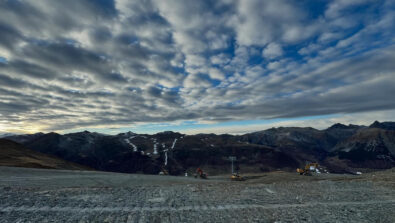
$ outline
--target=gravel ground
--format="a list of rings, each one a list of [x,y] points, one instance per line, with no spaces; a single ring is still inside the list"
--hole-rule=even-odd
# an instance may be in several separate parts
[[[0,167],[0,222],[359,222],[395,222],[395,169],[360,175],[361,176],[324,174],[308,177],[295,174],[278,172],[258,175],[250,175],[248,180],[243,182],[230,182],[226,176],[218,176],[205,180],[183,177],[139,175],[100,172],[44,170],[21,168]]]

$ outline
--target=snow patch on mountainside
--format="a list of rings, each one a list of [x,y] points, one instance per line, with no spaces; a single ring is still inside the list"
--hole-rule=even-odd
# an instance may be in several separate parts
[[[171,149],[175,149],[174,148],[178,139],[176,138],[175,138],[171,147]]]
[[[153,154],[156,155],[158,154],[157,146],[159,144],[157,143],[157,139],[153,139],[154,143],[154,146],[153,151],[154,149]]]
[[[131,146],[132,146],[133,150],[133,152],[137,152],[138,150],[137,146],[135,145],[131,142],[129,141],[135,137],[136,136],[133,136],[127,139],[125,139],[125,142]]]
[[[168,158],[168,155],[167,154],[168,150],[167,149],[163,151],[165,151],[165,166],[167,166],[168,160],[167,162]]]

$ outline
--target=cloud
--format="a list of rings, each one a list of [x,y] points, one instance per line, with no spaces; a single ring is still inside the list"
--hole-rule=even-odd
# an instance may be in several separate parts
[[[237,13],[230,23],[231,25],[235,27],[237,40],[240,45],[264,45],[275,40],[281,40],[285,42],[297,42],[310,37],[316,32],[317,27],[315,24],[308,20],[306,14],[302,8],[297,6],[290,1],[282,1],[284,0],[274,1],[243,0],[238,2],[237,7]]]
[[[325,12],[325,16],[331,18],[336,18],[345,14],[341,13],[351,7],[359,6],[360,5],[375,2],[371,0],[335,0],[330,3],[326,11]]]
[[[392,97],[394,73],[394,7],[390,0],[373,1],[365,0],[304,1],[300,2],[290,1],[226,0],[216,1],[102,0],[60,1],[39,0],[35,1],[0,1],[0,100],[0,131],[29,129],[47,131],[113,126],[128,126],[147,123],[194,121],[211,123],[235,120],[241,120],[303,117],[311,115],[345,114],[372,111],[384,111],[394,109]]]
[[[263,57],[271,59],[278,57],[283,55],[284,53],[282,49],[281,45],[274,43],[269,43],[265,49],[264,49],[262,53]]]

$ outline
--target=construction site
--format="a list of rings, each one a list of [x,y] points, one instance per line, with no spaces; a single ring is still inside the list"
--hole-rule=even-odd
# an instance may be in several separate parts
[[[0,167],[0,222],[144,222],[360,222],[395,222],[395,169],[361,174],[334,174],[311,171],[307,174],[294,173],[278,171],[252,174],[244,173],[242,177],[238,173],[223,175],[212,175],[201,170],[187,176],[149,175],[128,174],[88,171],[51,170],[7,167]],[[233,180],[239,176],[242,180]]]

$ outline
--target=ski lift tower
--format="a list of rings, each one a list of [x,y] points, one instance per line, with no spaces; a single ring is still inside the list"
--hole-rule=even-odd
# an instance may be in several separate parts
[[[238,159],[234,156],[229,156],[229,160],[231,161],[231,169],[233,175],[234,173],[234,161],[235,161]]]

